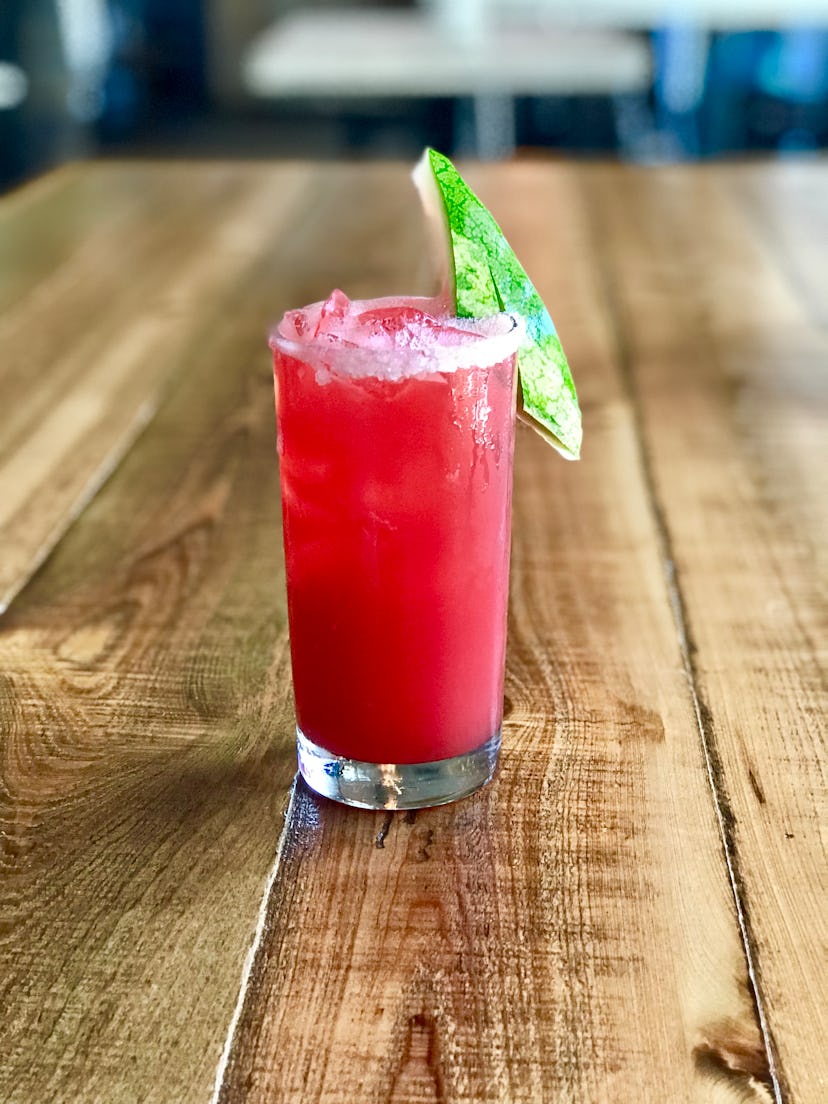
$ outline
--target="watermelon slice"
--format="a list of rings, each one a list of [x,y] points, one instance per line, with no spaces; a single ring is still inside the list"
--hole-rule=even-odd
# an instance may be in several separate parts
[[[517,363],[520,381],[518,415],[544,436],[567,460],[579,458],[582,434],[580,411],[570,369],[550,315],[492,215],[466,184],[449,159],[434,149],[427,148],[413,174],[431,224],[440,231],[439,255],[443,259],[446,288],[457,317],[484,317],[504,311],[519,315],[525,323],[525,335],[518,351]]]

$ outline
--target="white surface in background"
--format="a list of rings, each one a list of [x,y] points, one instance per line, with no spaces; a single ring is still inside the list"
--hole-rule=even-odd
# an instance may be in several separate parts
[[[353,96],[464,96],[480,94],[533,95],[615,93],[647,89],[652,76],[649,47],[635,35],[615,30],[508,26],[461,41],[446,32],[437,21],[415,12],[355,11],[297,11],[270,27],[251,44],[243,63],[244,84],[251,93],[260,97],[348,95]]]
[[[0,110],[15,108],[25,101],[28,92],[28,80],[24,71],[18,66],[11,63],[0,61]]]
[[[86,122],[97,118],[103,106],[102,87],[112,48],[112,30],[105,0],[57,0],[56,8],[60,38],[70,78],[67,103],[70,113],[79,120]]]
[[[460,22],[474,20],[478,26],[501,26],[509,22],[518,21],[570,26],[578,25],[650,29],[676,22],[724,30],[749,29],[768,29],[799,24],[828,25],[828,0],[577,0],[576,4],[568,0],[421,0],[421,6],[446,28],[457,26]]]

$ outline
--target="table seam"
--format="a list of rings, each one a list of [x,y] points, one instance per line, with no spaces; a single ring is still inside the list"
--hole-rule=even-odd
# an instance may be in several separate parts
[[[713,714],[701,690],[698,670],[693,657],[696,649],[687,608],[674,558],[673,542],[665,511],[658,492],[651,458],[647,447],[641,398],[633,376],[631,351],[624,330],[616,280],[608,260],[598,207],[585,173],[578,171],[588,234],[592,243],[597,281],[603,296],[624,395],[630,406],[635,434],[635,445],[648,504],[652,514],[670,609],[677,632],[679,650],[696,722],[745,960],[751,995],[766,1056],[775,1104],[786,1104],[788,1095],[773,1035],[767,1016],[759,982],[759,971],[749,911],[744,899],[738,851],[733,835],[735,817],[723,784],[723,770],[714,736]]]

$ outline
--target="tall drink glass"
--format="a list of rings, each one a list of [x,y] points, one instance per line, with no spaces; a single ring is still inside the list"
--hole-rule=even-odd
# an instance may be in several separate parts
[[[345,803],[368,808],[404,809],[442,804],[471,793],[492,778],[500,746],[507,609],[515,397],[515,356],[521,324],[510,314],[477,321],[442,318],[434,300],[394,299],[352,302],[336,291],[326,303],[287,313],[271,339],[274,360],[290,636],[300,771],[316,792]]]

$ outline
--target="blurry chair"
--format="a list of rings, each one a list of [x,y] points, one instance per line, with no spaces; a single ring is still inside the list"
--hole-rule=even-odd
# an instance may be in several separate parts
[[[71,5],[58,5],[57,0],[1,0],[0,5],[0,156],[0,185],[11,184],[58,161],[77,154],[85,148],[84,126],[70,111],[68,95],[70,88],[70,70],[67,62],[60,9]]]

